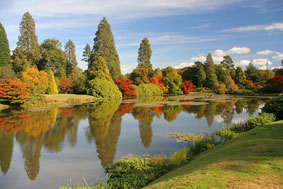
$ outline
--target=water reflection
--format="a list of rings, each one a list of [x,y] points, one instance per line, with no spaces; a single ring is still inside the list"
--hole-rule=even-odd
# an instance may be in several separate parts
[[[199,105],[192,105],[188,104],[182,105],[177,102],[183,102],[195,101],[193,99],[187,100],[174,101],[175,104],[171,105],[167,102],[167,98],[158,99],[159,102],[152,105],[142,106],[134,101],[127,101],[127,103],[101,101],[86,105],[60,108],[56,108],[49,110],[31,111],[23,110],[8,110],[0,112],[0,164],[3,175],[6,175],[10,167],[13,154],[13,149],[16,142],[20,148],[27,176],[31,180],[35,180],[40,172],[40,163],[42,147],[49,153],[56,153],[64,151],[66,141],[74,149],[78,141],[78,132],[81,120],[88,120],[88,124],[84,130],[87,141],[90,145],[94,141],[98,157],[103,167],[114,162],[122,126],[122,119],[125,114],[129,114],[136,120],[138,120],[138,126],[140,140],[146,150],[151,146],[154,135],[152,125],[154,121],[154,117],[165,120],[172,123],[177,119],[181,112],[185,112],[193,116],[197,119],[205,118],[208,126],[211,127],[215,121],[216,117],[226,124],[233,122],[234,116],[245,112],[252,116],[259,109],[259,105],[265,102],[258,99],[245,99],[233,98],[216,102],[210,100]],[[146,103],[153,102],[148,100]]]

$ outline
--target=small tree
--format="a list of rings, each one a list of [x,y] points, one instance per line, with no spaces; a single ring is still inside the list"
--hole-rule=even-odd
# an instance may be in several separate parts
[[[268,80],[267,81],[266,83],[268,87],[269,87],[275,92],[279,92],[277,93],[283,92],[283,76],[279,75],[277,75],[272,78]]]
[[[46,72],[44,71],[38,71],[38,69],[34,67],[33,67],[24,71],[22,74],[21,80],[25,83],[26,83],[29,89],[29,94],[32,95],[36,95],[45,94],[47,90],[48,86],[48,76]]]
[[[131,74],[130,73],[130,78],[134,83],[136,85],[145,84],[149,83],[148,74],[148,69],[144,68],[136,68],[136,70],[135,68]]]
[[[124,97],[134,96],[138,96],[137,95],[135,92],[135,87],[132,86],[133,83],[134,82],[128,79],[126,79],[122,77],[121,76],[119,80],[116,80],[116,83],[119,89],[122,93]]]
[[[61,84],[59,85],[61,90],[65,93],[72,93],[73,91],[72,86],[73,88],[73,81],[69,78],[62,78],[59,83]]]
[[[167,94],[183,94],[182,89],[181,91],[180,87],[182,83],[182,79],[180,75],[179,75],[175,69],[169,66],[163,70],[163,79],[165,83],[165,86],[168,90]]]
[[[23,82],[19,80],[15,79],[1,79],[0,82],[0,98],[6,100],[7,100],[11,103],[20,103],[18,104],[24,103],[25,100],[28,96],[28,89],[27,85]]]
[[[51,71],[53,70],[49,70],[48,73],[48,86],[47,93],[50,94],[58,94],[57,84],[56,83],[53,72]]]
[[[180,88],[182,89],[184,94],[188,94],[193,91],[194,91],[194,86],[192,82],[190,81],[184,81],[181,86]]]

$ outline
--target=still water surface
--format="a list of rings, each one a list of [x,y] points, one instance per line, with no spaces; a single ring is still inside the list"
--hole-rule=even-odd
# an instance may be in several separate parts
[[[132,100],[127,100],[122,103],[102,101],[84,105],[33,111],[8,109],[0,112],[0,188],[6,189],[23,188],[57,188],[63,185],[81,183],[84,177],[90,186],[100,181],[104,181],[106,177],[103,167],[116,161],[122,157],[131,154],[156,154],[163,153],[167,155],[183,147],[184,143],[176,143],[175,139],[165,136],[171,132],[184,132],[211,135],[223,125],[242,122],[249,117],[257,114],[264,103],[263,99],[233,98],[215,101],[208,99],[204,100],[200,105],[193,105],[187,104],[199,100],[183,98],[180,100],[164,98],[158,103],[151,103],[147,99],[145,103]]]

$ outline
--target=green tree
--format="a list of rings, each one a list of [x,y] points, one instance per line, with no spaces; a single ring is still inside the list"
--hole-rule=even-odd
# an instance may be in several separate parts
[[[54,75],[51,69],[50,71],[49,69],[48,74],[48,84],[47,93],[50,94],[58,94],[58,90],[57,85],[55,80]]]
[[[14,141],[14,136],[13,134],[7,135],[3,132],[0,129],[0,166],[2,171],[4,175],[8,172],[11,162],[13,153]]]
[[[107,67],[106,62],[104,58],[100,56],[98,59],[99,60],[94,61],[91,67],[88,72],[88,80],[91,80],[95,78],[104,79],[112,83],[114,83],[112,78],[111,77],[109,70]]]
[[[89,43],[88,45],[87,43],[84,49],[82,57],[83,57],[82,60],[83,61],[84,61],[88,63],[89,63],[91,55],[91,51]]]
[[[41,55],[42,53],[42,58],[39,64],[38,63],[38,68],[41,70],[49,70],[51,69],[55,76],[59,78],[65,78],[66,76],[66,65],[67,63],[66,58],[63,51],[61,50],[62,46],[60,42],[58,40],[54,39],[47,39],[43,41],[44,42],[40,45]]]
[[[202,65],[201,65],[199,66],[198,67],[197,78],[198,82],[198,86],[200,86],[202,88],[204,82],[206,78],[206,74]]]
[[[245,88],[245,84],[246,78],[245,72],[243,71],[241,67],[237,67],[236,72],[235,79],[234,79],[236,84],[241,88]]]
[[[216,73],[218,81],[224,83],[225,83],[226,80],[228,76],[230,76],[229,70],[224,67],[225,66],[219,65],[215,65],[216,69]]]
[[[209,88],[211,89],[215,89],[218,85],[219,84],[217,79],[217,75],[215,74],[211,74],[210,77],[207,77],[208,83]]]
[[[246,76],[247,80],[252,80],[253,82],[257,82],[258,76],[258,74],[259,70],[250,62],[248,66],[246,68]]]
[[[180,87],[182,83],[182,79],[180,75],[179,75],[175,69],[170,66],[163,70],[163,79],[165,83],[165,87],[168,89],[168,94],[183,94],[182,89],[181,91]]]
[[[223,66],[228,70],[229,70],[229,71],[234,69],[234,66],[233,61],[231,57],[227,55],[228,56],[224,56],[223,59],[224,60],[219,63]]]
[[[26,12],[23,16],[20,25],[20,36],[18,37],[18,41],[16,49],[14,50],[12,58],[13,58],[13,66],[15,73],[19,76],[20,76],[22,72],[26,69],[31,67],[37,65],[41,57],[38,41],[38,40],[35,29],[35,22],[29,12]]]
[[[152,65],[150,59],[151,59],[152,49],[151,51],[149,40],[146,38],[144,38],[140,44],[140,46],[138,54],[138,68],[144,68],[148,70],[149,77],[151,77],[153,76],[153,72]]]
[[[156,76],[162,76],[162,72],[160,68],[156,68],[154,71],[154,76],[153,74],[154,78]]]
[[[104,17],[98,26],[98,30],[95,35],[97,36],[94,39],[94,44],[93,49],[91,54],[90,63],[88,69],[92,69],[91,68],[93,65],[91,63],[98,60],[99,56],[103,57],[105,60],[107,64],[107,66],[110,72],[113,79],[113,80],[117,80],[121,75],[120,62],[119,58],[114,42],[114,38],[109,24],[105,17]]]
[[[85,94],[86,92],[86,82],[87,76],[86,78],[86,73],[82,71],[82,69],[78,68],[78,67],[74,69],[72,73],[71,77],[73,81],[73,85],[74,93],[77,94]]]
[[[208,53],[206,61],[204,64],[205,64],[205,69],[207,77],[209,77],[213,74],[215,74],[215,71],[213,59],[211,53]]]
[[[67,63],[67,75],[70,75],[71,74],[73,69],[77,67],[78,64],[77,61],[75,53],[75,45],[72,40],[69,39],[67,43],[65,45],[65,52],[64,52],[66,57]]]
[[[5,30],[1,22],[0,23],[0,67],[7,67],[11,68],[11,62],[10,49],[9,44]]]

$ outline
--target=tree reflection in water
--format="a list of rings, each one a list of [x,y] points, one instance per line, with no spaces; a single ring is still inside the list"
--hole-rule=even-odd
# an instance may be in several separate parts
[[[216,115],[220,116],[226,124],[231,123],[235,114],[240,114],[245,111],[250,115],[259,110],[259,105],[265,103],[257,99],[232,98],[220,102],[210,101],[201,105],[168,105],[161,99],[160,104],[155,103],[155,106],[148,107],[137,105],[133,102],[127,103],[99,101],[92,104],[38,111],[16,110],[7,110],[0,112],[0,164],[3,175],[7,174],[10,166],[13,153],[14,141],[14,136],[17,143],[19,143],[24,161],[25,169],[28,176],[31,180],[35,180],[40,170],[40,160],[42,147],[44,147],[48,153],[56,153],[64,150],[65,140],[69,143],[71,147],[75,147],[78,140],[78,129],[80,121],[88,119],[89,125],[85,130],[85,134],[90,144],[93,140],[96,145],[98,156],[103,167],[113,163],[116,154],[116,150],[121,130],[122,116],[126,114],[131,114],[135,119],[139,121],[138,125],[140,134],[141,142],[146,149],[151,146],[153,134],[152,125],[155,116],[159,119],[163,116],[165,121],[173,122],[182,111],[192,114],[198,119],[205,118],[209,127],[211,127]]]

